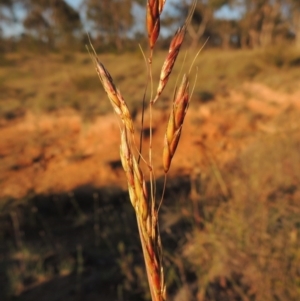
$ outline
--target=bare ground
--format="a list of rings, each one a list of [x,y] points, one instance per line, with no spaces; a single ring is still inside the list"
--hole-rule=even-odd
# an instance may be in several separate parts
[[[60,193],[70,191],[80,186],[87,185],[98,187],[115,184],[126,187],[119,159],[119,127],[117,117],[113,114],[99,117],[91,123],[84,122],[76,112],[66,110],[46,115],[35,115],[29,112],[25,116],[11,120],[1,120],[0,125],[0,199],[20,199],[31,193],[36,194]],[[241,150],[262,133],[273,135],[280,131],[299,130],[300,104],[300,91],[292,94],[286,94],[273,91],[265,86],[257,83],[246,83],[240,89],[206,103],[200,103],[194,100],[189,109],[185,122],[181,141],[173,161],[170,174],[191,174],[195,168],[203,169],[214,160],[221,165],[233,159]],[[153,149],[156,176],[162,175],[161,153],[164,133],[168,116],[168,111],[154,111],[154,126]],[[136,129],[140,128],[140,114],[136,119]],[[147,150],[147,136],[144,140],[144,150]],[[286,117],[281,124],[282,116]],[[148,156],[145,151],[143,156]]]

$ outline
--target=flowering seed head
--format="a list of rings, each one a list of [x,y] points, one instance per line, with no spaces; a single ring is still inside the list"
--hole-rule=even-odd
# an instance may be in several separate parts
[[[183,42],[186,30],[186,26],[181,26],[177,31],[171,41],[168,54],[165,60],[161,70],[159,83],[155,99],[153,102],[157,102],[156,101],[161,94],[167,83],[170,75],[174,66],[176,60],[181,46]]]
[[[172,159],[176,151],[177,146],[179,142],[181,133],[182,127],[188,106],[189,102],[189,83],[188,79],[186,75],[184,75],[181,85],[179,87],[174,99],[173,106],[169,119],[165,136],[164,140],[163,157],[163,167],[166,174],[170,167]]]
[[[183,42],[185,36],[186,30],[186,25],[183,25],[176,31],[172,40],[171,41],[169,49],[169,52],[171,52],[175,49],[178,49],[178,52]]]
[[[167,1],[165,0],[159,0],[159,6],[158,4],[159,8],[159,12],[161,15],[165,2]]]
[[[171,153],[169,147],[169,145],[167,140],[167,136],[166,134],[164,140],[163,157],[163,164],[164,172],[167,173],[170,167],[171,161],[172,160]]]
[[[132,206],[135,208],[137,203],[137,198],[136,193],[134,187],[130,186],[128,186],[129,195]]]
[[[124,129],[121,134],[121,135],[120,156],[122,165],[126,175],[127,180],[130,199],[133,206],[135,207],[136,201],[136,196],[134,182],[133,166],[132,161],[132,156],[128,143],[127,137],[126,130]]]
[[[126,130],[123,129],[121,133],[121,143],[120,147],[121,159],[123,159],[126,164],[130,161],[131,157],[131,153],[129,148],[127,134]]]
[[[146,20],[147,26],[148,36],[150,47],[152,50],[154,46],[159,35],[160,27],[160,19],[159,14],[160,16],[159,9],[159,1],[157,0],[148,0],[147,5],[147,11]]]
[[[95,57],[96,69],[99,77],[105,91],[106,92],[116,114],[119,115],[126,128],[132,133],[134,133],[134,129],[133,122],[132,118],[125,101],[122,96],[120,92],[116,87],[113,82],[113,80],[109,72],[108,71],[100,61],[96,58]]]
[[[174,104],[174,111],[175,127],[178,128],[182,126],[189,102],[189,83],[186,74],[184,74],[181,85],[180,86],[176,94]]]
[[[134,184],[138,202],[137,207],[139,208],[137,208],[143,219],[145,221],[148,216],[148,209],[147,192],[143,174],[134,157],[133,160],[133,164]]]
[[[117,95],[117,90],[114,84],[111,76],[104,66],[101,62],[97,61],[96,67],[96,71],[97,71],[99,77],[104,89],[108,96],[114,108],[119,108],[120,106],[120,101]]]

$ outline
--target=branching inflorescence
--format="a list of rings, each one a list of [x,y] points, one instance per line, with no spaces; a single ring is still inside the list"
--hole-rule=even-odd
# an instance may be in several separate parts
[[[164,277],[162,248],[158,224],[158,213],[161,202],[157,202],[155,197],[154,168],[152,161],[152,107],[158,100],[166,85],[170,76],[184,39],[187,27],[193,12],[193,7],[184,25],[177,30],[171,41],[168,53],[161,70],[159,82],[155,96],[149,101],[150,109],[150,135],[149,158],[147,165],[150,176],[150,188],[147,187],[142,169],[139,164],[141,153],[137,149],[134,136],[134,123],[127,105],[120,92],[116,87],[110,74],[104,66],[98,59],[94,50],[93,59],[97,73],[115,112],[120,117],[121,123],[121,130],[120,157],[127,181],[130,200],[135,211],[147,274],[152,300],[153,301],[166,301],[166,287]],[[189,74],[184,74],[180,85],[176,90],[173,101],[172,107],[165,134],[162,158],[165,175],[165,181],[168,172],[179,141],[185,116],[187,111],[190,99],[189,86]],[[149,67],[149,78],[152,84],[152,64],[153,52],[160,30],[160,17],[166,0],[147,0],[146,20],[150,52],[148,61]]]

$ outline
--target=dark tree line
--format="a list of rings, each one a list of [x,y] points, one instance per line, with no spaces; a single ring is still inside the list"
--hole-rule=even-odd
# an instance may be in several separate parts
[[[227,48],[232,45],[243,48],[256,48],[267,47],[276,43],[284,43],[291,42],[295,44],[300,48],[300,0],[199,0],[196,9],[192,23],[189,29],[190,36],[193,42],[196,47],[201,37],[208,36],[212,37],[214,43],[223,48]],[[218,10],[225,6],[229,7],[240,11],[240,18],[232,20],[216,18],[215,15]],[[184,11],[191,2],[187,0],[183,0],[178,7],[178,11]]]
[[[98,48],[111,48],[122,50],[142,36],[143,24],[136,24],[137,19],[135,15],[137,11],[136,7],[144,7],[146,0],[82,0],[79,8],[77,11],[64,0],[0,0],[0,35],[3,49],[4,40],[13,39],[4,35],[7,28],[21,23],[23,31],[15,41],[19,43],[35,43],[51,49],[82,47],[87,36],[86,30],[90,31]],[[197,47],[206,37],[210,36],[210,44],[224,48],[234,47],[249,48],[267,47],[276,43],[294,43],[300,50],[300,0],[198,0],[193,18],[188,30],[192,46]],[[166,15],[163,25],[168,26],[172,25],[178,26],[186,16],[193,0],[172,0],[173,9]],[[240,18],[232,19],[216,17],[216,13],[225,6],[231,9],[240,11]]]

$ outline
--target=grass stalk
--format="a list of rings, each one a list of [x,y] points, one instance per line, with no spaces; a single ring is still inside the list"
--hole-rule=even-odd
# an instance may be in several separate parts
[[[150,84],[149,119],[149,138],[148,161],[145,162],[148,169],[150,179],[149,192],[145,181],[144,174],[139,164],[141,158],[145,161],[142,154],[142,134],[139,143],[135,143],[134,128],[134,123],[126,103],[121,93],[114,84],[113,79],[109,72],[99,60],[92,45],[90,44],[93,51],[92,58],[99,78],[116,114],[120,117],[120,130],[121,134],[120,153],[121,162],[127,179],[129,196],[132,205],[135,211],[146,270],[152,301],[164,301],[167,299],[163,265],[163,254],[158,221],[158,213],[162,203],[169,169],[178,144],[180,139],[183,123],[189,103],[190,98],[189,89],[189,73],[184,75],[181,84],[175,90],[172,108],[168,124],[166,130],[164,148],[162,158],[165,174],[165,178],[163,191],[161,199],[156,202],[156,191],[155,172],[152,155],[153,149],[153,107],[158,100],[167,83],[171,74],[185,36],[186,28],[191,19],[196,0],[192,5],[192,9],[184,25],[177,30],[171,41],[168,54],[161,69],[160,78],[155,96],[154,97],[153,84],[152,63],[154,56],[154,47],[158,38],[160,29],[160,17],[166,0],[147,0],[146,18],[149,46],[149,56],[147,64],[148,76],[146,87]],[[143,132],[145,106],[143,104],[142,121],[142,130]],[[147,94],[145,90],[143,102]]]

